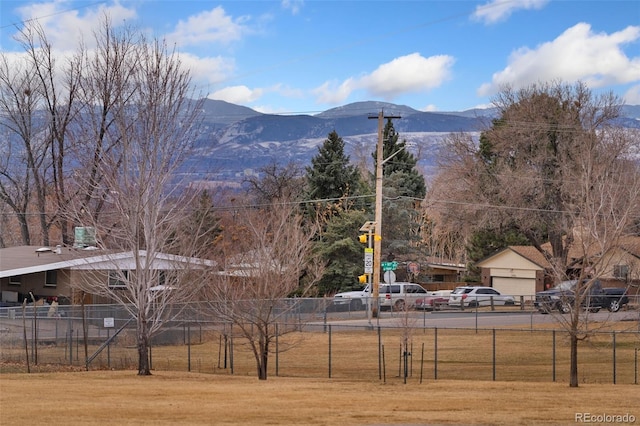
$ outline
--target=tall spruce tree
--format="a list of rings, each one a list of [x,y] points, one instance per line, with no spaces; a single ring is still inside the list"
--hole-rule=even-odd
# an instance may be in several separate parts
[[[314,202],[308,204],[308,214],[324,221],[323,231],[315,243],[315,249],[322,257],[327,265],[323,276],[318,285],[319,294],[327,294],[337,291],[352,288],[357,282],[357,276],[362,273],[362,247],[357,240],[359,229],[366,220],[371,220],[371,210],[367,203],[371,203],[371,199],[357,198],[352,197],[372,192],[367,188],[358,168],[350,163],[349,157],[344,153],[345,143],[334,129],[328,136],[311,161],[311,166],[306,168],[307,199]]]
[[[354,205],[353,201],[349,201],[345,198],[359,193],[362,188],[362,180],[356,166],[350,164],[350,158],[344,153],[345,143],[334,129],[328,136],[323,145],[318,148],[318,154],[312,158],[310,167],[306,167],[307,193],[307,200],[318,200],[318,205],[327,207],[341,203],[343,208],[347,209]]]
[[[397,173],[402,173],[397,183],[399,192],[398,196],[410,197],[418,199],[422,199],[426,194],[426,186],[424,178],[417,168],[417,159],[412,153],[407,150],[406,144],[406,140],[399,141],[399,135],[395,130],[392,120],[388,119],[384,129],[383,138],[383,160],[388,159],[384,164],[383,171],[384,178],[388,178]],[[377,154],[374,150],[373,157],[375,162],[377,162]]]

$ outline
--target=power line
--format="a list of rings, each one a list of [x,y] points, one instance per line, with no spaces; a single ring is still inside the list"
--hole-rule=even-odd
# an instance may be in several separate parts
[[[404,196],[394,196],[394,197],[382,196],[383,200],[396,200],[401,199],[414,202],[425,202],[429,204],[444,204],[487,209],[496,209],[540,213],[567,214],[575,214],[575,211],[567,210],[536,208],[534,207],[510,206],[502,204],[484,203],[469,201],[468,202],[451,200],[437,199],[427,197],[423,198]],[[258,209],[275,205],[305,205],[316,204],[363,199],[374,199],[376,194],[365,194],[363,195],[351,196],[304,200],[268,203],[235,204],[219,206],[213,206],[209,209],[214,212],[219,211],[232,211],[246,209]],[[119,212],[112,210],[107,210],[99,214],[107,216],[119,215]],[[25,216],[38,216],[42,214],[41,212],[26,212]],[[15,216],[14,212],[0,212],[0,216]],[[199,210],[195,207],[187,210],[187,212],[194,212]],[[44,214],[51,216],[59,212],[44,212]],[[637,215],[633,215],[630,217],[640,218],[640,211]]]

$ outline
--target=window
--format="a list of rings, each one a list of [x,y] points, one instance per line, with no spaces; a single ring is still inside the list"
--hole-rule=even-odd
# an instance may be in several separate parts
[[[618,279],[622,279],[626,280],[628,277],[628,265],[614,265],[614,277]]]
[[[109,288],[126,288],[127,283],[129,278],[129,271],[109,271],[108,284]]]
[[[50,270],[45,272],[45,287],[56,287],[57,285],[57,270]]]
[[[21,276],[13,276],[9,277],[9,285],[21,285],[22,281]]]
[[[425,291],[424,288],[418,285],[408,285],[406,291],[408,293],[426,293],[426,289]]]

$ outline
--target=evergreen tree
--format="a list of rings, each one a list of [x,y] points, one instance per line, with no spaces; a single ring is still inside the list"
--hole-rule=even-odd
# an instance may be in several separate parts
[[[352,210],[343,212],[330,218],[320,240],[316,242],[314,249],[327,261],[323,276],[318,283],[318,295],[324,295],[334,293],[339,291],[352,290],[360,286],[356,278],[363,273],[363,245],[358,241],[359,229],[366,221],[371,219],[364,211]]]
[[[385,179],[397,173],[403,174],[398,184],[399,196],[410,197],[418,199],[422,199],[426,194],[426,185],[423,175],[416,169],[417,161],[414,155],[406,149],[406,140],[399,142],[399,136],[396,132],[391,119],[388,119],[384,129],[383,138],[383,160],[388,159],[383,168],[383,175]],[[377,162],[377,152],[373,153],[374,162]]]
[[[350,159],[344,152],[345,145],[343,140],[334,129],[328,136],[322,146],[318,148],[318,154],[312,158],[310,167],[306,167],[307,193],[307,200],[327,200],[329,206],[342,201],[344,209],[354,205],[353,201],[347,202],[345,198],[359,193],[362,188],[360,174],[356,166],[350,164]]]
[[[367,203],[371,204],[372,199],[356,198],[351,197],[372,192],[366,186],[358,168],[350,163],[350,158],[344,153],[345,143],[334,129],[328,136],[311,161],[311,166],[306,168],[306,198],[315,202],[308,205],[308,215],[324,220],[324,230],[317,240],[314,248],[322,257],[326,264],[325,272],[318,285],[318,290],[321,295],[352,288],[357,282],[357,276],[363,273],[363,257],[362,246],[358,241],[359,228],[368,220],[373,219],[367,213]]]

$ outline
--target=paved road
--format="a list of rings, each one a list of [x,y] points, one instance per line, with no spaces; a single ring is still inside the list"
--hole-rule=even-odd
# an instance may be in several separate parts
[[[559,314],[544,315],[534,311],[491,312],[487,311],[457,311],[417,312],[413,311],[406,315],[387,312],[381,312],[379,318],[366,319],[365,313],[356,316],[351,313],[351,317],[341,318],[331,316],[327,319],[326,324],[340,325],[363,326],[369,325],[387,327],[400,327],[408,322],[415,327],[464,328],[499,328],[508,327],[535,328],[541,325],[546,325],[560,322],[562,318],[568,318],[567,314],[563,317]],[[594,321],[640,321],[640,311],[624,311],[613,313],[602,311],[598,313],[589,313],[590,319]],[[313,323],[315,324],[324,324],[324,321]]]

